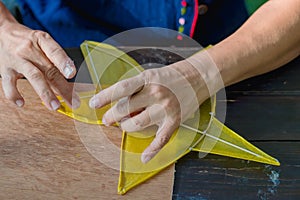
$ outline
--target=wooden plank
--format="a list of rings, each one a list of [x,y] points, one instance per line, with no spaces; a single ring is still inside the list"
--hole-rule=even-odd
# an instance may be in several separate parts
[[[277,158],[281,161],[281,166],[277,167],[236,159],[219,156],[209,155],[202,159],[198,159],[198,154],[194,152],[187,155],[176,163],[176,179],[174,187],[173,199],[249,199],[299,199],[300,193],[300,142],[256,142],[254,144]]]
[[[231,86],[227,88],[227,92],[228,96],[240,94],[247,95],[260,95],[264,94],[271,95],[271,94],[276,95],[284,94],[291,95],[295,94],[300,95],[299,73],[300,75],[300,56],[282,67],[278,69],[268,73],[252,78],[246,80]]]
[[[117,195],[117,187],[119,172],[105,165],[91,155],[81,141],[78,134],[73,120],[59,113],[48,111],[42,104],[26,80],[20,80],[18,84],[21,91],[26,100],[25,108],[17,108],[13,103],[6,101],[1,90],[0,95],[0,167],[0,199],[109,199],[145,199],[145,195],[149,199],[171,199],[173,186],[174,166],[172,166],[147,182],[129,192],[123,196]],[[119,148],[121,141],[121,133],[119,129],[115,127],[102,127],[107,138]],[[88,128],[89,134],[97,136],[99,128],[92,125],[83,124]],[[119,154],[106,155],[113,161],[119,162]]]
[[[227,103],[226,124],[228,126],[249,140],[300,140],[300,128],[299,124],[300,120],[300,96],[254,96],[242,95],[237,97],[232,101]]]

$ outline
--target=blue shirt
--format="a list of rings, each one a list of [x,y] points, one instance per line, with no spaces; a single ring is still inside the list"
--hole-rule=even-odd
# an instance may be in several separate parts
[[[100,42],[109,37],[115,34],[129,29],[141,27],[161,27],[175,30],[181,32],[194,38],[202,45],[214,44],[225,38],[234,31],[247,19],[248,15],[243,0],[164,0],[83,0],[57,0],[53,1],[47,0],[18,0],[23,23],[27,26],[33,29],[43,30],[51,34],[58,43],[64,47],[77,47],[85,40],[94,40]],[[205,13],[199,12],[198,7],[205,4],[207,9]]]

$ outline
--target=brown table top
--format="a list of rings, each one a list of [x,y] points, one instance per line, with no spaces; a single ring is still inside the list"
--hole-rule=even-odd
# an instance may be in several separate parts
[[[19,80],[18,85],[26,101],[24,108],[17,108],[13,103],[9,102],[5,99],[1,89],[0,96],[0,175],[0,199],[113,199],[160,199],[171,199],[172,195],[174,174],[174,165],[165,170],[150,180],[134,189],[123,196],[117,195],[117,187],[119,172],[107,166],[96,159],[89,153],[81,141],[77,133],[73,119],[56,112],[49,111],[42,105],[40,100],[26,80]],[[102,127],[108,139],[116,145],[120,146],[122,133],[117,127]],[[97,135],[97,125],[92,125],[84,124],[85,128],[93,134]],[[119,154],[108,155],[110,159],[115,160],[119,163]]]

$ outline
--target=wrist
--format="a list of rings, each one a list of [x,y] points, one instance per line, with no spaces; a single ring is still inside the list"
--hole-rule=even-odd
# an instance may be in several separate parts
[[[210,55],[207,50],[203,50],[199,52],[186,59],[186,60],[190,65],[193,69],[193,73],[197,76],[196,79],[196,83],[198,87],[202,87],[198,91],[198,96],[201,98],[205,94],[207,98],[217,93],[220,89],[224,88],[224,84],[219,67],[216,64]]]
[[[13,16],[1,1],[0,2],[0,27],[8,23],[12,23],[13,21],[13,23],[17,22]]]
[[[185,80],[187,80],[190,85],[193,89],[197,97],[198,104],[202,104],[204,101],[224,87],[224,85],[221,77],[219,71],[212,60],[204,50],[182,61],[173,64],[167,67],[171,67],[181,74]]]

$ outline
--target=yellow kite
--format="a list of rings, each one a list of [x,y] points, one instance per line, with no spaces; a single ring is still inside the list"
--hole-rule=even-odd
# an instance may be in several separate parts
[[[145,148],[152,142],[155,134],[133,133],[129,133],[123,132],[123,136],[121,149],[119,182],[118,191],[119,194],[125,194],[127,191],[150,178],[191,151],[195,151],[214,154],[264,163],[274,165],[280,165],[279,161],[265,153],[228,128],[214,117],[215,109],[215,96],[200,105],[200,118],[194,119],[190,119],[181,125],[173,135],[170,140],[156,156],[146,164],[142,163],[140,157]],[[103,108],[94,110],[89,107],[89,99],[98,91],[115,83],[120,80],[131,77],[140,73],[143,69],[136,61],[123,52],[114,47],[106,44],[89,41],[85,41],[81,46],[81,49],[85,58],[92,81],[96,88],[96,90],[78,93],[81,99],[81,106],[75,110],[70,109],[62,100],[62,106],[58,111],[80,121],[93,124],[102,124],[101,120],[103,115],[110,107],[110,105]]]

